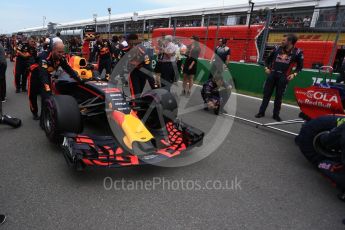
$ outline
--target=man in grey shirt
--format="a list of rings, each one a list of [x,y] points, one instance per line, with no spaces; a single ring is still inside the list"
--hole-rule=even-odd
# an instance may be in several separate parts
[[[4,48],[0,43],[0,100],[1,102],[5,102],[6,96],[6,74],[7,64],[5,52]]]
[[[172,41],[173,37],[171,35],[167,35],[164,40],[164,44],[162,49],[163,53],[163,57],[161,61],[161,83],[162,87],[163,87],[170,91],[171,86],[174,82],[178,80],[178,75],[179,75],[176,62],[176,51],[177,51],[176,47],[173,43]]]

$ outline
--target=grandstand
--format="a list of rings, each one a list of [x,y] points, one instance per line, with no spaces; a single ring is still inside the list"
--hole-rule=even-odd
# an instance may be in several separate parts
[[[187,28],[203,27],[208,31],[214,26],[219,27],[223,26],[248,25],[260,25],[267,26],[267,38],[263,32],[255,41],[257,46],[254,51],[247,47],[252,42],[247,33],[240,35],[242,40],[240,61],[249,62],[262,61],[274,46],[280,43],[284,35],[288,32],[296,33],[301,41],[306,52],[313,53],[307,68],[317,68],[321,65],[332,65],[336,70],[340,68],[341,63],[345,55],[345,0],[284,0],[280,1],[256,1],[252,12],[250,4],[220,5],[213,4],[201,6],[168,8],[98,17],[64,23],[50,23],[45,27],[28,28],[18,31],[28,35],[44,36],[48,33],[53,34],[59,31],[62,36],[83,36],[83,29],[88,26],[94,27],[105,39],[110,35],[119,35],[133,33],[137,33],[144,39],[151,39],[153,34],[154,30],[164,28],[174,28],[175,33],[177,28]],[[241,42],[231,34],[227,34],[227,38],[231,40],[229,45],[234,50],[238,49],[237,42]],[[214,38],[210,38],[206,32],[201,38],[205,44],[217,44],[213,41],[206,41]],[[320,43],[324,49],[315,49]],[[258,54],[250,56],[253,51]],[[324,57],[327,52],[330,56]],[[211,50],[213,45],[208,45]]]
[[[274,13],[271,26],[278,28],[309,28],[332,27],[336,21],[336,15],[340,8],[345,4],[344,0],[337,2],[333,0],[283,0],[281,1],[262,1],[255,3],[253,12],[250,21],[250,8],[248,4],[226,5],[208,5],[196,7],[178,7],[130,13],[111,15],[109,20],[109,16],[97,17],[64,23],[51,23],[44,27],[39,27],[23,29],[17,32],[22,32],[28,35],[43,35],[49,32],[60,31],[67,31],[70,33],[78,34],[85,26],[94,25],[97,27],[97,32],[104,33],[109,33],[109,23],[110,21],[110,33],[129,33],[133,32],[140,33],[150,33],[154,28],[175,27],[192,27],[210,25],[233,25],[262,24],[266,22],[265,11],[270,8]]]

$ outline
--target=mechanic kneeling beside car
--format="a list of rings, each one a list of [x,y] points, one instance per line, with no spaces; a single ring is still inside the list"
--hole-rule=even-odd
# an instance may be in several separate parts
[[[227,83],[224,80],[221,74],[221,72],[219,72],[214,75],[214,77],[205,82],[201,91],[201,94],[205,104],[205,106],[204,110],[208,111],[209,110],[213,110],[216,115],[220,113],[227,113],[224,109],[224,107],[230,97],[231,93],[231,86]]]
[[[46,99],[52,95],[51,88],[51,80],[52,72],[56,71],[60,67],[69,75],[74,79],[79,82],[81,81],[76,73],[69,65],[67,61],[64,56],[65,52],[64,51],[64,44],[60,41],[55,41],[53,45],[51,52],[47,51],[43,52],[40,56],[39,67],[40,72],[39,72],[42,83],[41,95],[42,101],[42,110],[43,112],[44,103]],[[41,126],[43,125],[43,121],[42,115],[41,117]],[[44,114],[42,112],[41,111],[41,115]]]

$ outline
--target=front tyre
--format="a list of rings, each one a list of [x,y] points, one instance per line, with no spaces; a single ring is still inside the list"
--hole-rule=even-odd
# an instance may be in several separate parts
[[[49,140],[54,143],[59,144],[63,143],[63,133],[80,133],[82,130],[82,121],[80,112],[78,104],[74,98],[70,96],[64,95],[58,95],[50,97],[45,101],[43,111],[43,128]]]

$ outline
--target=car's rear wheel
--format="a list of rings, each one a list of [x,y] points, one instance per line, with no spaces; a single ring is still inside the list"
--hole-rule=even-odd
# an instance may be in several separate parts
[[[296,137],[296,142],[300,148],[300,149],[304,155],[313,165],[317,166],[321,161],[329,159],[334,159],[337,155],[337,151],[332,149],[328,149],[321,145],[319,138],[327,132],[331,130],[337,126],[337,116],[327,116],[319,118],[310,121],[303,125],[303,126],[298,137]]]
[[[59,95],[55,96],[52,96],[46,100],[44,104],[43,115],[43,127],[47,137],[51,141],[58,144],[61,144],[63,140],[63,133],[80,133],[82,130],[82,121],[80,112],[78,104],[74,98],[70,96],[64,95]]]

